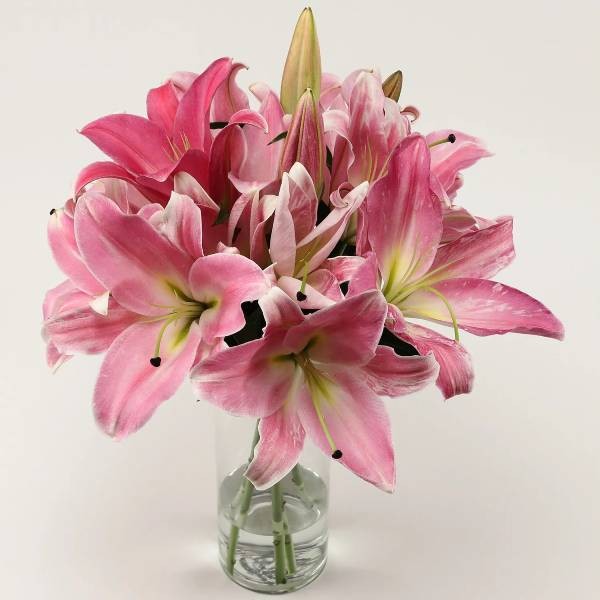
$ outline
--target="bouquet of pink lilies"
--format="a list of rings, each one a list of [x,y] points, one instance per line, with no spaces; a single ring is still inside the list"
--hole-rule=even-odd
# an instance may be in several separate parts
[[[109,158],[85,167],[77,176],[72,199],[51,212],[47,235],[54,258],[67,279],[45,295],[43,332],[50,366],[55,368],[76,354],[106,353],[94,391],[94,413],[102,430],[119,439],[139,429],[189,375],[198,396],[230,413],[259,419],[258,435],[245,476],[258,491],[272,487],[295,467],[307,436],[321,450],[365,480],[388,492],[394,489],[395,471],[390,425],[381,397],[405,395],[435,382],[445,398],[471,391],[474,371],[460,332],[483,336],[516,332],[562,339],[563,325],[542,303],[527,294],[491,279],[514,258],[511,217],[481,218],[455,203],[464,170],[489,154],[481,140],[456,130],[416,133],[417,109],[399,104],[403,77],[399,70],[384,80],[376,70],[357,69],[344,79],[323,72],[312,13],[307,8],[298,22],[284,69],[280,95],[261,82],[250,86],[255,108],[235,80],[243,65],[223,57],[200,73],[178,72],[147,94],[147,117],[116,113],[94,120],[80,131]]]

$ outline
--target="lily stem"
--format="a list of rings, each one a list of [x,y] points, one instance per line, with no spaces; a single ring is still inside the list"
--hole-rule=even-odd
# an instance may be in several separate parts
[[[282,584],[286,583],[286,562],[285,541],[283,513],[283,499],[280,484],[277,483],[271,487],[272,505],[273,542],[274,549],[275,563],[275,576],[276,584]]]
[[[291,474],[292,474],[292,481],[295,485],[298,491],[300,498],[307,508],[314,508],[314,502],[309,496],[305,489],[304,480],[302,476],[301,468],[299,463],[293,467]]]
[[[287,516],[285,513],[285,505],[284,507],[283,522],[284,534],[285,556],[286,556],[287,570],[290,575],[295,573],[297,569],[296,559],[295,555],[295,551],[293,543],[292,535],[289,530],[289,524]]]
[[[231,523],[227,554],[226,566],[229,574],[233,575],[237,545],[239,537],[240,529],[244,527],[251,501],[254,488],[253,484],[245,477],[242,477],[242,482],[234,503],[239,501],[240,507],[237,516]],[[258,420],[257,422],[248,461],[248,463],[252,460],[255,448],[259,440]]]

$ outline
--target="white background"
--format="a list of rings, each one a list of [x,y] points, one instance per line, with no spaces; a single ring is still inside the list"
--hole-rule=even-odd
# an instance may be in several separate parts
[[[400,67],[405,73],[404,101],[422,109],[421,132],[448,126],[482,136],[497,155],[467,172],[459,203],[484,216],[515,214],[517,261],[498,278],[543,299],[566,324],[566,342],[523,336],[484,338],[463,335],[478,371],[475,392],[443,403],[435,388],[387,403],[393,418],[399,480],[397,492],[388,497],[333,464],[330,563],[321,578],[297,596],[301,598],[492,600],[590,599],[600,597],[600,507],[598,375],[599,295],[599,153],[598,10],[592,2],[513,1],[314,2],[325,70],[345,74],[356,68],[378,65],[384,74]],[[1,104],[0,150],[2,178],[0,388],[0,596],[8,600],[175,600],[250,597],[227,580],[217,566],[215,544],[215,490],[211,408],[195,401],[187,387],[162,407],[146,428],[122,444],[111,441],[96,429],[89,406],[99,358],[76,358],[53,376],[47,372],[39,333],[43,292],[63,279],[51,259],[44,236],[48,210],[66,200],[77,170],[100,155],[75,129],[100,115],[118,111],[143,112],[146,91],[176,69],[202,70],[215,56],[230,55],[252,66],[241,81],[268,80],[275,88],[301,2],[61,1],[4,4],[0,26]]]

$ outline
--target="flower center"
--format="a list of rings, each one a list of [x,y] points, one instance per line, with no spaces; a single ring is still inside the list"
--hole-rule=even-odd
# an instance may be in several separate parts
[[[198,320],[202,314],[210,305],[189,298],[174,286],[172,289],[176,300],[173,305],[154,305],[163,308],[168,309],[168,313],[150,318],[145,322],[163,322],[158,334],[154,348],[154,353],[150,360],[150,364],[155,367],[160,367],[162,360],[160,354],[161,345],[165,334],[170,325],[177,327],[177,332],[173,342],[176,345],[185,339],[190,327],[194,321]]]

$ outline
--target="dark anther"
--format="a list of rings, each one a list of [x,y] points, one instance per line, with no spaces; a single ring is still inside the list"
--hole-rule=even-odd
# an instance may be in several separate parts
[[[154,357],[153,356],[150,360],[150,364],[155,367],[159,367],[161,364],[161,358],[158,356]]]
[[[332,458],[338,460],[342,458],[343,454],[341,450],[337,449],[331,454]]]
[[[49,214],[51,215],[55,214],[56,210],[56,209],[53,208],[51,209]]]
[[[222,129],[228,125],[228,121],[213,121],[215,122],[210,122],[210,126],[209,124],[210,129]]]
[[[305,301],[307,298],[306,293],[305,295],[302,291],[298,291],[296,295],[297,300],[301,302],[301,301]]]
[[[451,133],[453,134],[449,134],[448,139],[449,142],[451,143],[455,143],[456,139],[456,138],[455,134]]]

